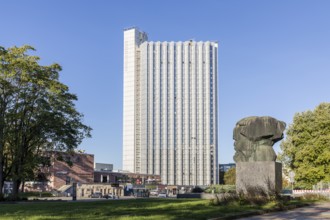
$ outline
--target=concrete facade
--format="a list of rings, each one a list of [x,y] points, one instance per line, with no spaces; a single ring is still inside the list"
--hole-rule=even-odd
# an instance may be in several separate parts
[[[160,175],[163,183],[173,185],[206,185],[218,183],[218,166],[217,81],[217,75],[218,43],[209,41],[203,42],[190,41],[178,42],[157,42],[147,41],[147,34],[135,28],[131,28],[124,31],[124,97],[123,120],[123,169],[135,173],[142,173]]]
[[[95,167],[94,170],[97,171],[112,171],[113,169],[113,164],[101,163],[95,163]]]
[[[256,190],[260,190],[271,193],[275,191],[278,193],[282,190],[282,164],[277,162],[271,161],[260,161],[256,162],[236,162],[236,188],[237,192],[247,193],[249,189]]]
[[[136,154],[139,154],[139,145],[136,146],[135,132],[137,132],[135,128],[139,126],[138,123],[138,115],[135,108],[139,105],[138,93],[136,82],[140,79],[138,74],[139,70],[139,47],[141,43],[147,40],[147,36],[146,34],[135,29],[130,29],[124,32],[124,74],[123,81],[124,85],[123,87],[124,91],[123,104],[123,112],[124,116],[123,121],[123,169],[134,173],[136,164],[139,160],[139,158],[136,158]]]
[[[236,167],[236,164],[234,163],[229,163],[227,164],[219,164],[219,171],[222,172],[226,172],[230,169]]]
[[[94,183],[118,183],[118,182],[123,176],[123,174],[122,173],[118,173],[102,171],[94,171]]]
[[[92,184],[81,184],[77,186],[77,198],[86,198],[90,197],[93,193],[98,192],[100,192],[103,196],[107,194],[110,194],[118,196],[124,196],[124,194],[123,187],[119,186],[117,186],[117,187],[110,184],[94,183],[90,183]]]
[[[94,171],[94,183],[119,183],[117,184],[124,183],[132,183],[141,185],[154,183],[153,184],[159,183],[161,182],[160,177],[159,175],[139,174],[135,173],[127,173],[121,172],[123,173],[116,172],[96,171]]]

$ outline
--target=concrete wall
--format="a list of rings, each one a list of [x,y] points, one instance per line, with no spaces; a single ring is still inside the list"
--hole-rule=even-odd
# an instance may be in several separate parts
[[[91,194],[96,192],[100,192],[103,194],[101,195],[111,194],[119,196],[124,196],[124,194],[123,187],[112,187],[111,184],[98,184],[95,183],[91,184],[82,184],[79,186],[77,186],[77,198],[86,198],[90,197]]]
[[[259,161],[255,162],[238,162],[236,165],[236,188],[237,192],[242,192],[247,193],[248,189],[259,190],[263,190],[266,192],[274,192],[274,190],[279,193],[282,189],[282,164],[277,162],[271,161]]]

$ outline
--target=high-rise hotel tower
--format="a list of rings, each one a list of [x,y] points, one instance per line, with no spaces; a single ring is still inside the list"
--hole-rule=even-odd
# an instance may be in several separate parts
[[[147,34],[135,28],[124,29],[124,65],[123,142],[123,169],[137,173],[160,175],[163,183],[171,185],[206,185],[218,183],[218,170],[217,111],[217,64],[218,46],[217,42],[197,42],[192,40],[181,42],[156,42],[148,41]]]

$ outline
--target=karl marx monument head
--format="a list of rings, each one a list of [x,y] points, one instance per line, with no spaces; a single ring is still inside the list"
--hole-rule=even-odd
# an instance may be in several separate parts
[[[271,117],[267,116],[259,117],[254,116],[250,117],[244,118],[237,122],[233,134],[234,144],[236,152],[234,156],[234,161],[237,162],[269,161],[276,161],[276,156],[275,152],[272,147],[275,143],[283,138],[283,131],[285,130],[286,124],[283,122]]]

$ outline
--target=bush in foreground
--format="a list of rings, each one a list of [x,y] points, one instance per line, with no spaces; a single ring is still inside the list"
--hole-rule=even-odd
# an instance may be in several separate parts
[[[205,190],[206,193],[236,193],[236,189],[235,185],[212,185],[210,186],[206,189]]]
[[[229,193],[225,193],[218,195],[216,194],[214,199],[211,202],[212,204],[217,205],[226,205],[234,203],[236,203],[240,205],[252,205],[257,206],[264,205],[270,202],[275,202],[282,203],[283,199],[274,191],[265,189],[260,187],[248,187],[246,192],[242,192],[236,193],[236,191],[234,192]]]
[[[297,197],[297,199],[308,201],[329,201],[330,199],[330,197],[328,197],[322,194],[318,193],[306,193],[301,196],[302,197]]]

